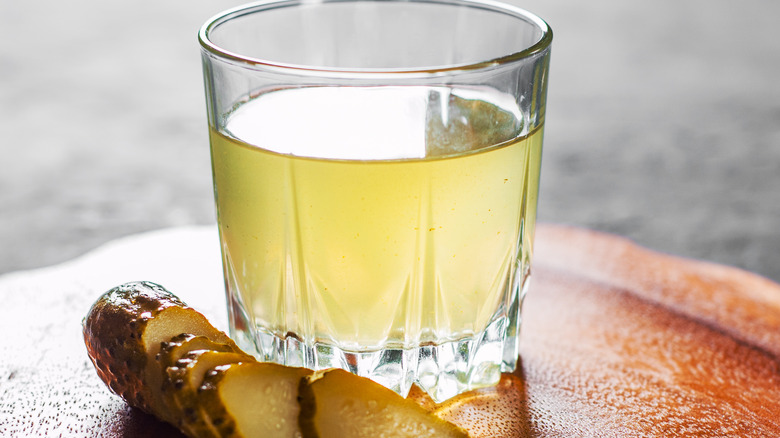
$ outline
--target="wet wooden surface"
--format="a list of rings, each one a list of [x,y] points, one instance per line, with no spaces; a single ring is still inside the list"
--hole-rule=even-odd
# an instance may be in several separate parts
[[[565,223],[626,236],[652,249],[739,267],[780,281],[780,88],[780,2],[773,0],[657,0],[639,3],[620,0],[510,0],[546,19],[554,30],[538,217],[545,222]],[[196,31],[208,17],[242,0],[138,0],[122,2],[97,2],[93,0],[0,1],[0,24],[6,39],[0,50],[0,273],[59,264],[118,237],[161,228],[214,223],[214,213],[203,85]]]
[[[487,390],[467,403],[450,407],[453,418],[475,418],[487,427],[485,436],[495,436],[502,427],[506,436],[560,437],[691,436],[780,436],[780,285],[742,270],[649,252],[619,237],[576,228],[540,226],[531,290],[526,300],[522,336],[522,368],[497,392]],[[84,349],[80,324],[90,305],[105,290],[130,280],[158,281],[208,317],[219,327],[225,328],[224,301],[216,229],[210,226],[163,230],[115,241],[73,261],[50,268],[8,274],[0,277],[0,329],[5,336],[0,345],[0,436],[87,437],[170,437],[178,432],[135,409],[128,407],[99,381]]]

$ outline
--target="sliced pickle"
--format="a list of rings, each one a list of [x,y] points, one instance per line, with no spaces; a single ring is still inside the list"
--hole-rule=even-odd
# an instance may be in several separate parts
[[[219,433],[211,423],[209,418],[204,412],[198,401],[198,392],[206,374],[220,366],[235,363],[256,361],[253,357],[244,353],[222,352],[207,350],[196,350],[188,353],[177,361],[175,365],[167,368],[165,378],[162,387],[162,392],[164,399],[176,421],[174,424],[190,436],[203,437],[219,437]]]
[[[162,370],[155,359],[162,343],[182,333],[202,335],[218,343],[229,344],[234,343],[226,334],[213,327],[202,314],[186,306],[182,301],[159,285],[143,281],[123,284],[106,292],[92,306],[83,322],[83,333],[88,354],[101,380],[115,393],[124,399],[131,405],[142,409],[164,420],[175,424],[176,419],[168,410],[159,391],[162,383]]]
[[[388,437],[408,438],[425,437],[467,437],[467,434],[456,426],[429,413],[412,400],[406,399],[389,389],[368,379],[356,376],[339,368],[322,372],[317,372],[302,380],[300,388],[300,397],[301,411],[299,421],[304,437],[339,438]]]
[[[183,333],[174,337],[170,341],[162,343],[156,359],[163,373],[167,368],[175,365],[177,361],[192,351],[203,350],[208,350],[222,352],[227,352],[244,353],[231,341],[227,343],[216,342],[208,337],[195,335],[190,333]]]
[[[298,394],[300,382],[303,378],[311,374],[311,370],[284,366],[270,363],[238,363],[218,367],[205,377],[199,393],[200,405],[221,437],[238,437],[296,438],[302,436],[298,423],[299,411]]]

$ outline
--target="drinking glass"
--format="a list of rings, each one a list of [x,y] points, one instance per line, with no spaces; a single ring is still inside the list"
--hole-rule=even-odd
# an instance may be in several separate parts
[[[231,335],[242,348],[262,360],[315,369],[338,367],[372,379],[405,396],[414,382],[439,401],[473,388],[494,384],[503,372],[516,368],[522,300],[528,285],[536,214],[550,48],[553,33],[543,20],[519,8],[486,0],[292,0],[254,3],[219,13],[200,29],[216,204]]]

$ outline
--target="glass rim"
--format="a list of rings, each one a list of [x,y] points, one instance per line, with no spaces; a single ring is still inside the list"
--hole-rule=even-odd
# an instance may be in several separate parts
[[[428,77],[432,76],[451,75],[457,72],[466,72],[484,70],[513,63],[528,58],[549,48],[553,39],[552,29],[542,18],[524,9],[503,2],[491,0],[322,0],[315,2],[304,0],[263,0],[231,8],[214,15],[204,23],[198,32],[198,39],[203,51],[223,59],[267,70],[272,70],[306,76],[329,77],[353,77],[358,78],[416,76]],[[463,6],[506,14],[528,22],[537,27],[543,36],[533,44],[521,50],[497,57],[475,62],[428,67],[394,68],[345,68],[285,63],[243,55],[224,49],[210,39],[210,33],[217,27],[235,18],[278,8],[312,5],[322,5],[328,3],[354,3],[371,1],[382,3],[421,3]]]

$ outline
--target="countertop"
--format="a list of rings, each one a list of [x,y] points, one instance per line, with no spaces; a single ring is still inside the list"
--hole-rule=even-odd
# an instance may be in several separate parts
[[[518,370],[504,376],[508,384],[477,391],[449,410],[456,420],[475,423],[474,438],[521,437],[763,437],[780,434],[780,285],[743,270],[648,251],[623,238],[579,228],[543,225],[538,228],[536,262],[524,306]],[[0,437],[63,437],[150,438],[178,436],[177,430],[126,404],[102,384],[86,354],[80,323],[91,305],[105,290],[129,281],[150,280],[163,285],[195,309],[201,311],[219,328],[225,329],[225,312],[216,226],[174,228],[121,238],[77,259],[52,267],[0,276],[0,294],[3,298],[0,327],[6,338],[0,345]]]

